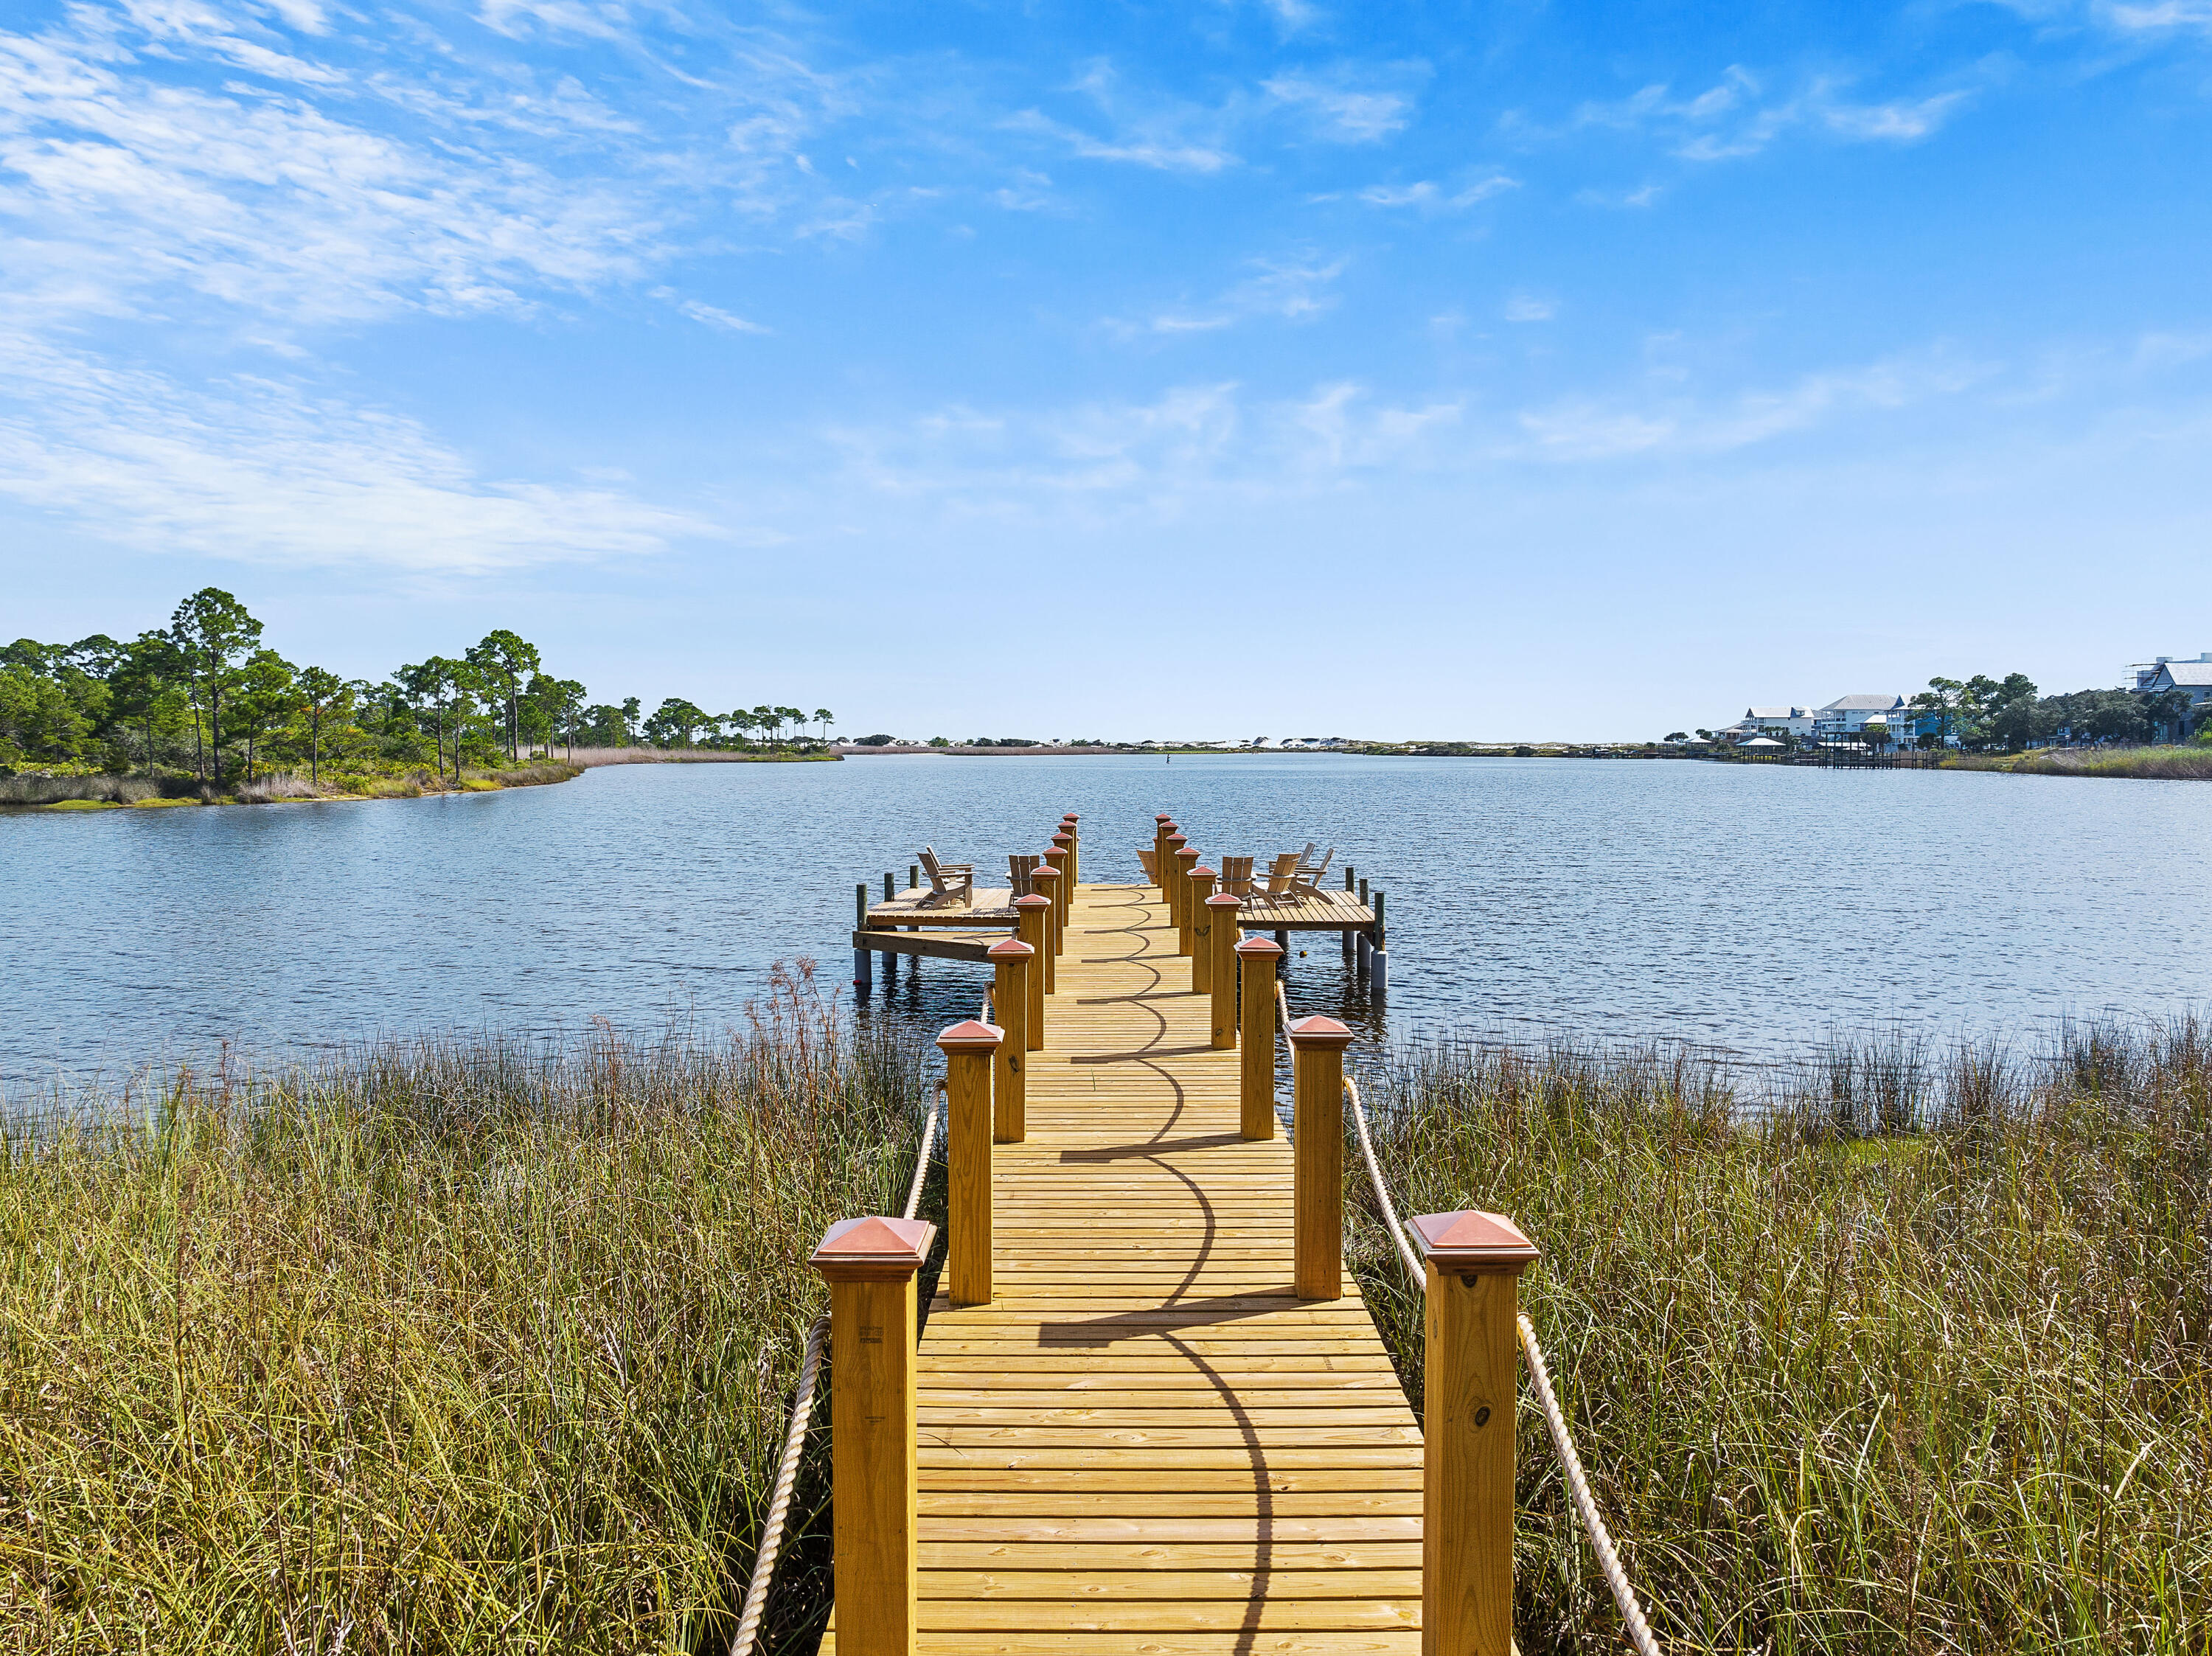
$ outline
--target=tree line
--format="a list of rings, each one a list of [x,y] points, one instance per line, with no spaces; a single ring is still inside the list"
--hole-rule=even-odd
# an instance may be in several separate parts
[[[2045,696],[2026,674],[2014,671],[2000,679],[1978,674],[1962,679],[1933,676],[1926,688],[1906,699],[1916,735],[1901,739],[1883,724],[1851,732],[1850,740],[1878,750],[1891,746],[2011,752],[2057,743],[2080,745],[2179,741],[2188,734],[2194,704],[2180,691],[2148,692],[2118,688],[2087,689]],[[1769,733],[1790,747],[1809,745],[1816,738],[1795,736],[1778,727]],[[1695,733],[1703,740],[1717,740],[1715,732],[1701,729]],[[1675,731],[1667,740],[1686,740],[1687,733]]]
[[[263,643],[264,627],[233,594],[208,586],[179,604],[167,625],[122,642],[100,633],[67,645],[21,639],[0,650],[0,765],[189,775],[210,786],[253,779],[273,767],[304,767],[316,787],[325,767],[348,773],[420,765],[458,779],[465,765],[490,767],[575,747],[787,748],[826,743],[833,713],[770,705],[711,715],[684,698],[667,698],[649,715],[638,698],[592,705],[583,684],[546,670],[540,650],[510,629],[495,629],[461,652],[401,665],[381,682],[348,678],[321,666],[295,664]]]

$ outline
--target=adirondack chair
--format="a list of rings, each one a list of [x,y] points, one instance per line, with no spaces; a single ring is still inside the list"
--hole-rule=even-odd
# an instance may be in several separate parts
[[[1266,876],[1264,889],[1254,894],[1263,901],[1272,903],[1294,895],[1298,853],[1286,852],[1275,857]]]
[[[1221,890],[1243,899],[1252,893],[1254,858],[1248,856],[1224,856],[1221,860]]]
[[[1042,860],[1040,855],[1013,853],[1008,856],[1012,895],[1016,900],[1030,893],[1033,889],[1031,876]]]
[[[940,864],[932,847],[924,847],[920,855],[920,862],[932,889],[917,901],[920,907],[972,906],[974,874],[973,864]]]
[[[1321,880],[1333,860],[1334,849],[1332,846],[1316,864],[1302,858],[1293,871],[1292,891],[1297,895],[1318,895]]]
[[[1139,852],[1143,870],[1148,882],[1156,883],[1158,878],[1157,853],[1153,849],[1140,849]]]

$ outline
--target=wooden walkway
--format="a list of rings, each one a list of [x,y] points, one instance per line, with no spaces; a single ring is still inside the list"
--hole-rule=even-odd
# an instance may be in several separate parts
[[[1076,891],[1042,1048],[1029,1067],[1026,1143],[995,1147],[995,1295],[990,1305],[957,1309],[938,1295],[919,1348],[919,1590],[922,1651],[1023,1656],[1038,1653],[1415,1653],[1419,1647],[1423,1454],[1420,1433],[1356,1285],[1334,1302],[1303,1302],[1291,1296],[1292,1163],[1287,1141],[1239,1139],[1237,1052],[1209,1048],[1206,1001],[1188,992],[1189,959],[1176,955],[1159,895],[1147,886],[1083,885]]]

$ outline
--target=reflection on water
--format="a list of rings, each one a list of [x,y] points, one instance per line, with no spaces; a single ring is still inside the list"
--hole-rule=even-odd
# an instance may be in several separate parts
[[[2212,790],[2198,785],[1630,761],[1389,760],[1310,755],[1208,760],[867,758],[838,764],[617,767],[559,786],[447,798],[210,810],[0,815],[0,1077],[15,1085],[207,1052],[226,1039],[260,1051],[434,1028],[557,1038],[602,1016],[630,1028],[737,1020],[775,962],[811,956],[846,991],[854,883],[906,871],[922,844],[988,870],[1042,843],[1064,810],[1081,813],[1086,877],[1135,879],[1154,810],[1172,810],[1207,857],[1328,845],[1389,894],[1393,980],[1387,1009],[1370,1004],[1332,936],[1293,935],[1288,990],[1297,1010],[1329,1010],[1376,1039],[1466,1025],[1487,1032],[1684,1039],[1759,1055],[1799,1050],[1834,1028],[2014,1032],[2067,1013],[2161,1013],[2197,1002],[2210,896],[2199,877],[2212,829]],[[932,1028],[975,1012],[987,969],[933,961],[878,977],[865,1012]]]

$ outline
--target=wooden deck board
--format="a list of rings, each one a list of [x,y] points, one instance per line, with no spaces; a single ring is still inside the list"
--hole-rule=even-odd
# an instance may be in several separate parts
[[[956,1310],[941,1295],[930,1307],[918,1363],[921,1650],[978,1656],[1055,1653],[1379,1656],[1417,1650],[1420,1613],[1421,1438],[1389,1356],[1355,1286],[1327,1304],[1291,1296],[1291,1165],[1287,1141],[1239,1138],[1237,1053],[1207,1046],[1208,1002],[1193,994],[1157,895],[1146,888],[1085,885],[1077,890],[1041,1050],[1028,1069],[1028,1141],[994,1149],[994,1301]],[[1371,913],[1328,899],[1247,913],[1248,928],[1368,925]],[[876,924],[913,923],[894,903],[870,910]]]

